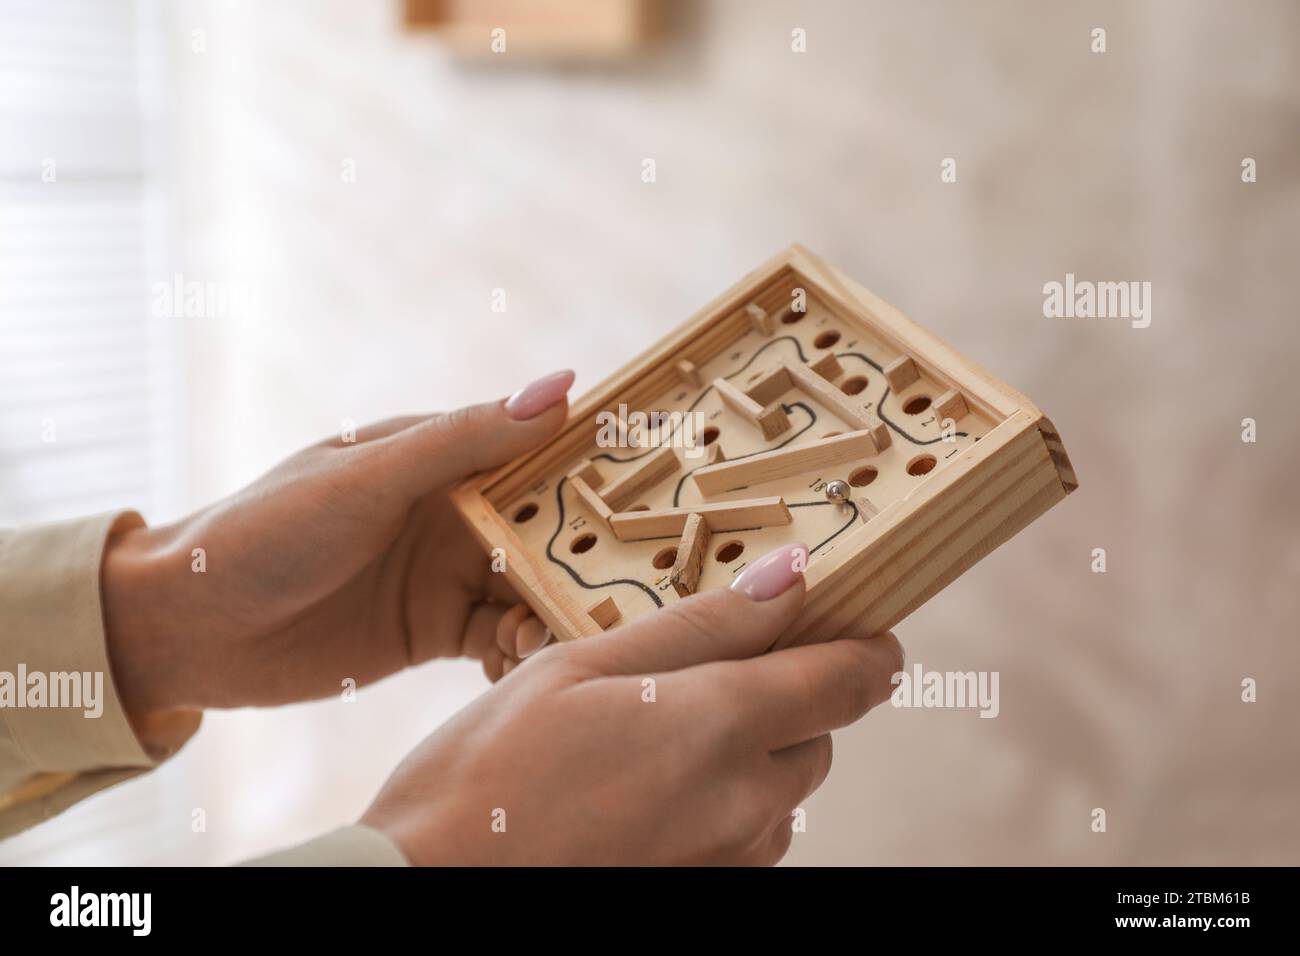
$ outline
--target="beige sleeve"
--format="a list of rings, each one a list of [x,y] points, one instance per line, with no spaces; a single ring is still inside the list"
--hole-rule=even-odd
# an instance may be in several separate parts
[[[179,749],[198,728],[202,715],[195,711],[175,711],[132,723],[125,713],[114,686],[109,665],[100,601],[100,572],[105,541],[113,530],[143,524],[138,514],[126,512],[16,530],[0,530],[0,838],[40,823],[93,793],[151,769]],[[43,706],[27,706],[40,700],[34,693],[42,682],[51,687],[51,675],[91,675],[81,687],[92,690],[102,680],[90,717],[86,706],[52,707],[48,692]]]
[[[109,665],[100,598],[100,576],[105,543],[112,532],[144,523],[136,513],[127,512],[17,530],[0,530],[0,839],[41,822],[96,792],[147,771],[176,752],[199,729],[200,711],[175,711],[132,721],[127,717],[114,686]],[[306,844],[252,861],[249,865],[282,866],[407,866],[407,860],[388,838],[367,826],[343,827]],[[37,700],[29,691],[33,678],[49,687],[55,674],[91,675],[83,688],[102,684],[94,701],[82,699],[76,707],[27,706]],[[44,704],[55,703],[47,692]]]

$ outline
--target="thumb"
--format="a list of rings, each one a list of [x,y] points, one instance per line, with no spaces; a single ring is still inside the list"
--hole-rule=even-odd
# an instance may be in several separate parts
[[[437,488],[444,487],[480,472],[506,463],[538,447],[561,427],[567,410],[566,395],[575,378],[571,369],[547,375],[516,392],[506,400],[470,406],[430,416],[370,444],[385,472],[386,480],[393,481],[412,498]]]
[[[691,596],[631,624],[580,641],[571,649],[572,659],[578,666],[603,674],[633,674],[674,670],[713,661],[753,657],[767,651],[793,622],[805,600],[803,573],[809,553],[803,544],[790,544],[770,552],[747,567],[729,588],[719,588]]]

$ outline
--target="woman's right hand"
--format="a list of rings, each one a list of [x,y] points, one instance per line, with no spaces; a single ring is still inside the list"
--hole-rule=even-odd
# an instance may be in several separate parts
[[[831,731],[851,723],[890,696],[892,675],[902,669],[903,653],[892,633],[767,652],[794,620],[804,600],[802,545],[774,550],[744,570],[730,588],[704,592],[599,636],[547,648],[529,659],[422,743],[396,770],[360,822],[387,834],[414,865],[576,865],[775,864],[792,840],[792,813],[824,780],[831,764]]]

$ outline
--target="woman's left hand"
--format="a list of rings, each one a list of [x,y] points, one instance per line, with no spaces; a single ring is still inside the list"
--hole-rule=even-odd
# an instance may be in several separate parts
[[[169,527],[131,527],[109,540],[102,577],[105,625],[114,680],[128,712],[278,704],[339,694],[350,677],[357,687],[431,658],[464,656],[480,660],[493,681],[550,637],[481,550],[449,501],[448,489],[460,480],[532,450],[557,431],[565,417],[573,373],[565,370],[542,379],[503,400],[436,415],[395,419],[357,430],[355,442],[333,439],[303,450],[242,491]]]

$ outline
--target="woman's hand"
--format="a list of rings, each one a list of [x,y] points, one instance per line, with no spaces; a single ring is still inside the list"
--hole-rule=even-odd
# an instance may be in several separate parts
[[[104,616],[113,675],[127,712],[277,704],[338,694],[349,677],[359,686],[429,658],[465,656],[480,659],[492,680],[549,637],[537,620],[529,618],[502,574],[497,575],[448,500],[448,487],[474,473],[502,464],[542,444],[564,421],[572,371],[543,378],[505,400],[436,415],[391,420],[358,430],[355,443],[334,439],[305,449],[242,491],[169,527],[129,529],[109,542],[102,573]]]
[[[830,731],[851,723],[891,694],[891,676],[902,668],[902,651],[893,635],[804,646],[764,654],[792,623],[805,597],[796,546],[773,552],[744,571],[731,588],[705,592],[606,633],[544,650],[450,720],[416,749],[390,779],[360,822],[386,833],[414,864],[668,865],[673,864],[771,864],[783,857],[792,839],[792,812],[825,778],[831,762]]]

